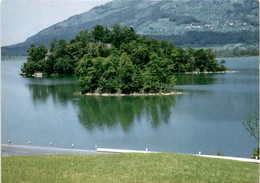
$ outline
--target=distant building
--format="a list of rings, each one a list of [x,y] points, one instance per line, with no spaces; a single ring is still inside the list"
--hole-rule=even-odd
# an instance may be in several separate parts
[[[41,72],[35,72],[33,76],[35,77],[42,78],[43,77],[43,73]]]
[[[107,46],[110,50],[112,46],[112,44],[107,44]]]
[[[45,60],[48,60],[50,55],[54,55],[54,53],[50,52],[49,48],[48,51],[45,55]]]

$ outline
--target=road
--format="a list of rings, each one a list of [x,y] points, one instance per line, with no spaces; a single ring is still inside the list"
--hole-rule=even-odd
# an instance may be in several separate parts
[[[117,149],[98,148],[95,150],[90,150],[70,149],[61,148],[43,147],[30,146],[12,145],[2,144],[1,147],[2,153],[2,157],[16,156],[37,155],[56,155],[65,154],[84,155],[86,154],[93,155],[113,153],[156,153],[156,152],[146,151],[127,150]],[[224,156],[204,155],[195,155],[198,156],[208,158],[213,158],[231,160],[241,161],[245,162],[260,163],[260,160],[246,158],[232,157]]]
[[[2,153],[2,157],[17,156],[36,155],[49,155],[68,154],[82,155],[87,154],[94,155],[101,154],[105,154],[107,153],[97,152],[94,150],[88,150],[70,149],[60,148],[42,147],[30,146],[12,145],[2,144],[1,147]]]

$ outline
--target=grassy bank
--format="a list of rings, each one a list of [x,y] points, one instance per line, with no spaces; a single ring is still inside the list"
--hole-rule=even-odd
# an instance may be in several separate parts
[[[161,153],[157,154],[118,154],[96,155],[86,155],[82,156],[72,155],[38,156],[10,157],[2,157],[2,182],[61,182],[66,183],[77,182],[81,183],[82,182],[237,182],[235,183],[244,182],[259,182],[259,165],[254,163],[247,163],[229,160],[214,159],[198,157],[190,155],[171,154],[165,153]]]

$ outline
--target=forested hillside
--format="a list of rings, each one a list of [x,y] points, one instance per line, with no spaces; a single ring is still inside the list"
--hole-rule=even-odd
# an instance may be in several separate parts
[[[115,24],[119,24],[122,26],[133,27],[138,34],[161,40],[166,40],[181,46],[190,46],[194,47],[209,46],[232,44],[243,44],[258,47],[259,27],[258,29],[259,11],[259,4],[258,0],[166,0],[168,1],[160,0],[115,0],[104,5],[96,7],[89,11],[78,15],[73,16],[67,20],[58,23],[41,31],[37,34],[29,38],[23,43],[16,45],[2,48],[2,55],[19,54],[24,54],[30,44],[38,45],[43,44],[48,45],[54,39],[63,39],[68,42],[82,30],[86,29],[91,30],[97,24],[109,27]]]

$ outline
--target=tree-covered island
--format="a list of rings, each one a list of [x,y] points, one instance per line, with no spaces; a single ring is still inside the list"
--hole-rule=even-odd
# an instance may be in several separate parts
[[[225,71],[224,60],[218,63],[211,49],[206,50],[202,49],[196,50],[192,48],[184,49],[166,41],[159,41],[155,39],[151,39],[136,34],[133,28],[122,27],[116,24],[110,29],[101,25],[96,25],[92,31],[82,31],[73,39],[68,43],[64,40],[53,40],[48,49],[43,45],[36,47],[33,45],[28,49],[29,55],[27,61],[21,68],[22,72],[29,76],[37,72],[42,72],[46,75],[58,74],[59,75],[74,75],[78,76],[78,82],[81,89],[82,93],[94,92],[103,93],[123,93],[127,94],[134,93],[155,93],[168,91],[174,86],[176,81],[175,76],[176,73],[181,73],[197,71],[204,72],[214,72]]]

